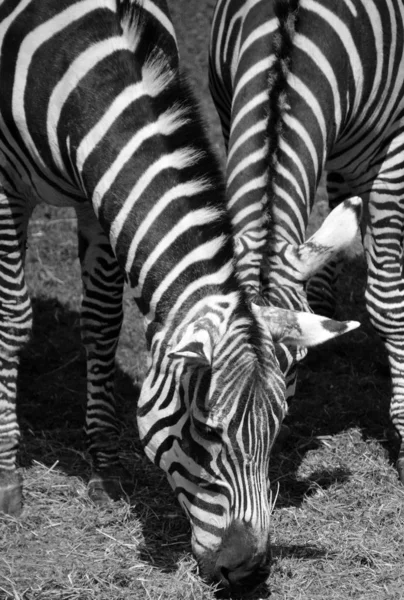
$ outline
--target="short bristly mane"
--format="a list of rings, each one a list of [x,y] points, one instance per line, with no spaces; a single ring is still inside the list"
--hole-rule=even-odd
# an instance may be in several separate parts
[[[222,230],[227,236],[231,236],[231,226],[226,212],[224,191],[225,187],[219,163],[213,152],[204,152],[204,148],[210,148],[210,142],[205,132],[200,111],[186,76],[182,73],[178,62],[174,61],[168,52],[161,32],[150,24],[142,0],[117,0],[117,14],[124,36],[128,41],[128,45],[142,66],[142,79],[147,82],[148,89],[153,91],[153,95],[163,97],[167,105],[172,107],[173,117],[188,124],[188,135],[184,142],[184,146],[193,146],[195,162],[200,163],[200,172],[196,176],[196,181],[218,192],[212,196],[209,208],[218,215],[218,221]],[[207,160],[210,164],[209,169],[205,168]],[[217,198],[224,198],[220,203]]]
[[[291,64],[291,54],[297,21],[297,14],[300,2],[299,0],[275,0],[274,11],[279,23],[277,32],[273,37],[273,46],[271,50],[275,54],[275,59],[270,69],[268,79],[269,107],[267,126],[268,160],[269,167],[268,171],[267,194],[268,203],[267,208],[269,219],[268,227],[271,231],[272,215],[272,200],[274,196],[274,184],[278,155],[278,150],[282,134],[284,113],[287,103],[286,95],[287,79]]]
[[[130,48],[135,51],[138,45],[144,31],[146,23],[141,3],[136,0],[133,1],[129,0],[117,0],[117,13],[123,32],[129,43]]]

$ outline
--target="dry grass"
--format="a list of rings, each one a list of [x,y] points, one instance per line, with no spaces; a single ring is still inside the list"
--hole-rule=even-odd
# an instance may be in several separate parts
[[[147,460],[140,447],[135,424],[136,400],[145,357],[141,323],[130,299],[126,300],[125,325],[119,349],[116,389],[122,426],[121,451],[123,463],[132,471],[136,485],[132,497],[100,512],[87,499],[88,458],[83,447],[82,428],[85,398],[85,360],[79,341],[78,314],[80,290],[74,220],[70,211],[40,208],[31,223],[27,271],[34,302],[35,333],[23,357],[19,386],[19,415],[23,436],[19,460],[25,479],[25,512],[20,520],[0,516],[0,600],[214,600],[214,591],[199,579],[190,551],[190,533],[188,523],[169,488],[164,475]],[[286,444],[274,450],[271,468],[272,493],[277,499],[272,518],[274,563],[268,587],[263,587],[255,598],[298,600],[398,600],[404,598],[404,489],[400,487],[392,462],[396,448],[388,417],[389,386],[382,347],[371,329],[363,307],[364,264],[358,258],[340,280],[340,317],[360,319],[364,327],[310,354],[301,371],[298,393],[287,420],[292,434]],[[212,1],[205,5],[193,0],[171,3],[180,35],[183,60],[194,66],[192,76],[203,96],[204,109],[212,124],[212,138],[220,152],[220,132],[207,95],[206,72],[206,46]]]
[[[39,210],[31,225],[27,272],[34,299],[35,328],[33,338],[24,354],[19,385],[20,393],[19,413],[23,436],[19,460],[25,479],[26,509],[20,521],[0,516],[0,600],[102,600],[106,599],[173,600],[213,600],[215,592],[198,578],[195,564],[190,553],[190,529],[162,473],[146,459],[139,444],[135,421],[136,398],[140,387],[136,374],[144,370],[144,347],[139,319],[130,299],[126,300],[126,320],[119,351],[116,387],[122,424],[121,455],[126,467],[133,473],[136,488],[131,498],[100,512],[85,496],[90,463],[83,447],[82,426],[85,397],[85,364],[79,341],[78,313],[80,286],[75,240],[75,223],[69,212],[46,208]],[[404,493],[391,462],[396,448],[388,417],[388,386],[384,354],[365,316],[362,299],[364,276],[364,264],[359,258],[340,279],[340,313],[363,321],[363,328],[310,354],[300,374],[299,392],[288,417],[292,437],[283,446],[275,447],[271,468],[272,494],[277,498],[272,520],[274,565],[268,587],[263,587],[255,598],[290,599],[403,599],[404,561]]]

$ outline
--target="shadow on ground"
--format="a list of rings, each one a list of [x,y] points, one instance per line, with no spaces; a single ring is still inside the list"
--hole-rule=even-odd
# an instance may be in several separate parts
[[[289,413],[284,422],[291,432],[284,443],[276,443],[271,458],[271,484],[273,488],[279,482],[279,495],[277,507],[300,506],[305,497],[310,495],[320,488],[325,489],[334,483],[346,481],[351,475],[348,468],[320,469],[303,481],[297,478],[297,472],[307,452],[320,447],[324,440],[345,431],[355,428],[359,429],[364,440],[374,440],[381,444],[385,451],[387,460],[394,465],[398,450],[398,440],[389,417],[390,385],[387,358],[383,345],[369,322],[364,303],[364,290],[366,269],[363,258],[358,258],[348,266],[338,282],[336,320],[358,320],[362,324],[359,329],[317,348],[312,348],[299,367],[297,394],[290,405]]]
[[[34,323],[32,336],[22,355],[18,384],[18,416],[22,434],[19,456],[19,466],[27,468],[37,461],[50,468],[55,465],[69,476],[76,476],[87,484],[91,471],[89,457],[85,448],[84,424],[86,395],[86,367],[84,350],[81,346],[79,316],[78,312],[70,310],[55,299],[33,298]],[[141,551],[141,557],[162,568],[174,571],[181,556],[190,551],[190,533],[188,521],[180,508],[163,472],[152,464],[144,453],[139,440],[136,423],[136,404],[140,388],[127,373],[117,366],[116,383],[117,412],[122,426],[120,453],[123,464],[133,476],[133,493],[129,501],[134,508],[134,516],[142,522],[145,543]]]

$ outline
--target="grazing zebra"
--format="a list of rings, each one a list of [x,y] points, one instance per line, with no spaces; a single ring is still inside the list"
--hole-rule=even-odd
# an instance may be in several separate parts
[[[297,261],[292,243],[293,267],[293,278],[289,269],[288,276],[279,280],[279,286],[264,287],[262,266],[267,257],[268,231],[267,188],[268,184],[270,144],[267,133],[269,106],[269,73],[276,57],[272,47],[278,33],[279,23],[274,11],[274,0],[218,0],[212,24],[209,63],[210,89],[220,118],[227,154],[226,176],[228,205],[234,232],[238,275],[243,288],[255,298],[257,291],[261,290],[264,301],[278,307],[309,310],[303,285],[319,266],[317,262],[308,260]],[[286,389],[287,399],[292,398],[295,391],[297,354],[283,344],[277,347],[278,358],[286,378]],[[334,262],[333,256],[328,256],[324,269],[330,269]],[[306,352],[299,349],[298,358],[303,358]],[[279,247],[280,252],[289,252],[288,248]]]
[[[397,465],[400,478],[404,484],[404,337],[402,331],[404,316],[403,273],[404,183],[404,7],[401,0],[289,0],[257,1],[219,0],[212,31],[211,72],[212,89],[225,128],[230,129],[228,172],[229,188],[243,175],[248,180],[245,165],[258,170],[262,178],[255,194],[248,197],[239,185],[239,214],[246,215],[244,229],[248,229],[257,201],[264,196],[265,212],[270,217],[268,264],[262,275],[263,293],[276,301],[285,293],[296,309],[308,306],[290,260],[289,244],[299,244],[304,237],[315,193],[321,175],[326,169],[332,204],[349,194],[357,194],[364,201],[363,237],[368,269],[365,298],[370,319],[384,342],[388,353],[392,383],[391,418],[402,440]],[[334,274],[332,268],[321,277],[326,288]],[[254,162],[247,159],[257,155],[263,159]],[[235,198],[235,192],[230,194],[230,203]]]
[[[20,350],[29,335],[32,317],[23,268],[27,224],[32,208],[37,202],[74,206],[78,219],[79,251],[83,283],[82,328],[87,357],[88,384],[86,425],[89,448],[94,463],[89,496],[100,502],[118,490],[121,476],[116,443],[116,422],[112,389],[114,356],[122,320],[122,292],[125,279],[145,320],[149,362],[138,405],[138,428],[147,456],[164,470],[192,525],[192,546],[203,576],[239,592],[252,587],[267,576],[269,539],[268,465],[271,448],[284,413],[285,382],[274,349],[279,341],[302,345],[322,342],[358,326],[355,322],[340,323],[300,313],[249,306],[237,278],[224,186],[190,92],[181,75],[172,25],[165,1],[91,0],[52,2],[48,0],[4,0],[0,5],[1,80],[0,115],[0,307],[2,319],[0,325],[0,511],[18,515],[22,505],[22,484],[15,468],[19,433],[16,417],[16,383]],[[342,211],[348,237],[357,226],[356,212],[344,207]],[[319,253],[314,246],[295,249],[316,258]]]

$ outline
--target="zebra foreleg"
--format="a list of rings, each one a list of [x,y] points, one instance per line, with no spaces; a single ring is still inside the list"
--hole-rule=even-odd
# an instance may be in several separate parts
[[[83,289],[81,320],[82,340],[86,350],[87,366],[87,390],[86,435],[93,468],[88,490],[90,498],[97,504],[104,504],[123,495],[128,477],[121,466],[118,454],[118,445],[119,429],[116,417],[114,392],[115,355],[123,317],[122,303],[124,279],[108,240],[92,212],[87,209],[78,211],[79,237],[79,253],[82,273]]]
[[[29,216],[26,203],[0,193],[0,371],[1,375],[0,386],[0,512],[18,516],[22,510],[22,479],[16,470],[16,458],[20,434],[16,413],[16,391],[20,352],[29,337],[32,325],[32,309],[25,282],[24,271],[24,258],[27,222]]]
[[[403,241],[404,205],[396,199],[392,199],[391,194],[373,193],[370,199],[365,220],[366,227],[364,241],[368,269],[367,284],[365,296],[367,308],[372,324],[384,342],[387,350],[390,368],[392,387],[390,410],[391,419],[400,437],[400,446],[397,467],[400,480],[404,484],[404,316]]]

